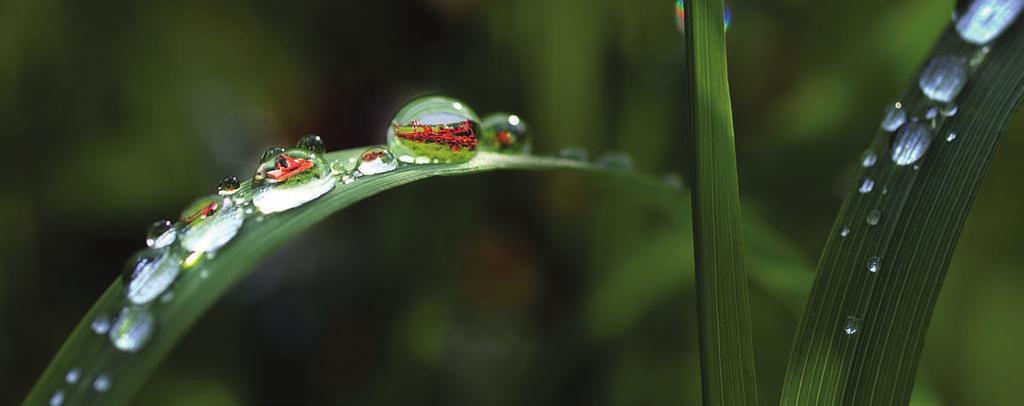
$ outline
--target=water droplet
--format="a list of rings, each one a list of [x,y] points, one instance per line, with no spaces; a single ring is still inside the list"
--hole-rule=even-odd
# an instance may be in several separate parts
[[[81,369],[77,368],[73,368],[66,374],[65,381],[69,384],[76,384],[81,376]]]
[[[927,151],[932,141],[932,133],[928,126],[920,123],[912,123],[900,128],[893,141],[892,150],[892,161],[898,165],[903,166],[911,164],[917,161],[923,157]]]
[[[888,191],[887,187],[883,187],[881,193],[883,194],[887,194],[888,192]]]
[[[356,168],[357,172],[362,175],[372,175],[389,172],[395,170],[398,166],[398,161],[390,151],[385,148],[377,146],[369,148],[360,155]]]
[[[969,67],[973,69],[977,68],[984,62],[991,50],[991,47],[986,45],[986,46],[981,47],[973,54],[968,62]]]
[[[1024,0],[975,0],[965,7],[960,9],[956,23],[956,29],[962,39],[972,44],[981,45],[988,43],[997,37],[1010,26],[1024,8]]]
[[[685,9],[683,0],[676,0],[675,12],[677,21],[677,27],[680,33],[685,32]],[[727,32],[731,24],[731,8],[726,4],[723,13],[724,30]]]
[[[116,322],[109,332],[109,337],[112,344],[119,350],[127,352],[135,352],[139,350],[148,342],[152,335],[154,324],[154,316],[146,308],[137,306],[129,306],[122,309],[118,317]]]
[[[245,218],[243,208],[237,205],[230,199],[213,195],[198,199],[183,211],[181,217],[182,226],[180,235],[181,245],[190,252],[206,252],[215,251],[233,239],[243,224]]]
[[[183,253],[174,247],[169,247],[160,250],[148,249],[141,251],[133,256],[127,263],[122,273],[122,281],[126,288],[126,296],[132,303],[143,304],[151,301],[164,291],[176,280],[182,268]]]
[[[632,170],[634,164],[631,156],[624,152],[607,152],[598,157],[597,164],[604,169],[617,170]]]
[[[478,139],[481,133],[478,115],[462,103],[452,98],[437,96],[425,96],[410,101],[397,112],[388,129],[387,136],[389,149],[399,157],[406,156],[412,157],[411,163],[421,164],[430,163],[432,158],[444,163],[467,161],[476,155]]]
[[[58,389],[49,399],[49,406],[58,406],[62,405],[65,397],[63,390]]]
[[[146,233],[146,245],[152,248],[162,248],[167,246],[174,242],[177,235],[177,231],[169,220],[158,220],[149,226]]]
[[[853,335],[859,332],[861,327],[861,323],[862,319],[851,316],[847,317],[845,325],[843,328],[843,332],[847,335]]]
[[[848,228],[844,227],[840,232],[840,236],[845,238],[846,237],[850,234],[851,230]]]
[[[260,160],[261,164],[262,163],[285,152],[285,148],[279,146],[275,146],[269,148],[262,153]]]
[[[103,314],[101,314],[96,316],[91,324],[91,328],[94,333],[99,334],[106,334],[110,328],[111,323],[109,317]]]
[[[894,131],[904,124],[906,122],[907,116],[905,109],[903,109],[902,103],[897,101],[886,106],[881,123],[881,128],[887,131]]]
[[[110,389],[111,381],[109,377],[105,374],[101,374],[93,381],[93,389],[98,392],[103,393]]]
[[[322,155],[326,152],[326,148],[324,143],[320,136],[310,134],[302,137],[297,143],[297,148],[305,149],[313,154]]]
[[[303,149],[289,149],[264,161],[259,167],[253,177],[253,195],[252,202],[261,213],[268,214],[283,211],[300,206],[321,196],[332,190],[335,184],[329,164],[320,156]]]
[[[958,105],[955,103],[946,103],[940,110],[940,114],[944,117],[951,117],[956,115],[958,111]]]
[[[483,134],[480,141],[480,150],[514,154],[529,153],[531,149],[531,137],[526,123],[518,116],[505,113],[495,113],[484,117],[481,123],[483,130]]]
[[[866,220],[867,224],[873,226],[877,225],[879,223],[882,214],[880,210],[875,209],[868,213]]]
[[[563,148],[558,152],[558,156],[562,158],[580,161],[589,161],[589,155],[588,151],[584,148],[579,146],[569,146]]]
[[[947,142],[951,142],[955,140],[957,137],[956,133],[955,132],[951,132],[947,135],[946,140]]]
[[[869,178],[865,178],[862,182],[861,186],[859,188],[859,193],[864,194],[871,192],[873,189],[875,184],[874,180],[873,180]]]
[[[218,185],[218,194],[224,196],[231,195],[237,192],[240,186],[240,182],[238,178],[234,176],[229,176],[222,178]]]
[[[340,177],[350,173],[349,169],[345,165],[343,161],[339,160],[334,160],[329,163],[330,170],[331,168],[332,175]]]
[[[873,273],[877,273],[880,268],[880,259],[878,256],[874,256],[869,259],[867,266],[868,270]]]
[[[872,151],[867,151],[864,156],[862,162],[862,166],[866,168],[871,167],[875,165],[877,161],[877,155]]]
[[[951,56],[939,56],[930,60],[920,74],[918,82],[921,90],[930,100],[946,103],[953,101],[962,89],[967,79],[967,72],[963,62],[958,58]]]
[[[932,107],[928,109],[925,115],[926,119],[932,120],[938,117],[939,113],[939,111],[938,107],[934,106],[932,106]]]

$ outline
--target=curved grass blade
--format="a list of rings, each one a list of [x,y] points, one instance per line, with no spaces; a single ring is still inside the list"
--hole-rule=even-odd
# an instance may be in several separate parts
[[[543,170],[566,169],[588,171],[625,180],[655,196],[677,201],[686,198],[682,193],[655,178],[631,172],[605,170],[595,165],[573,160],[531,156],[512,156],[481,152],[476,158],[464,164],[409,166],[387,173],[363,177],[351,184],[339,185],[328,194],[299,208],[267,216],[261,221],[247,221],[235,239],[217,252],[215,258],[207,259],[184,271],[173,287],[175,298],[165,303],[159,300],[152,302],[156,328],[151,340],[140,352],[132,353],[116,351],[105,334],[95,334],[90,327],[96,317],[113,317],[126,303],[121,280],[115,281],[89,311],[72,333],[30,392],[24,404],[47,404],[56,391],[61,391],[64,404],[122,404],[128,402],[175,344],[209,307],[252,270],[255,264],[279,245],[328,216],[352,204],[386,190],[430,177],[468,174],[499,170]],[[354,149],[327,154],[329,159],[347,160],[356,157],[364,149]],[[108,386],[102,393],[93,387],[102,373],[109,377]],[[65,375],[74,368],[79,371],[72,383]]]
[[[786,405],[827,404],[908,404],[927,328],[952,255],[972,203],[1011,118],[1024,100],[1024,23],[1018,21],[988,48],[980,48],[964,42],[953,28],[947,29],[933,50],[931,58],[949,55],[963,59],[969,66],[968,81],[957,99],[958,113],[947,119],[937,121],[932,144],[925,156],[914,164],[898,167],[891,158],[890,132],[878,131],[868,151],[878,155],[877,164],[861,166],[850,193],[841,210],[822,255],[808,306],[794,341],[781,402]],[[910,119],[928,120],[930,105],[915,79],[901,99]],[[865,178],[873,180],[873,187],[863,187]],[[870,270],[873,257],[878,259],[874,273]]]
[[[745,274],[739,196],[731,106],[728,83],[722,0],[688,1],[685,19],[692,137],[693,141],[693,187],[692,191],[698,311],[700,334],[703,403],[709,405],[749,405],[757,403],[757,396],[747,279]]]

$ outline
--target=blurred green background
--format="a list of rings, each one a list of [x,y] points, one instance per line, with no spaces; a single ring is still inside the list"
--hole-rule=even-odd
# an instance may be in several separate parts
[[[683,48],[671,1],[597,0],[447,0],[299,2],[187,1],[174,2],[3,0],[0,4],[0,123],[6,167],[0,204],[0,404],[19,403],[73,327],[143,241],[144,228],[156,218],[174,218],[193,197],[212,192],[225,174],[249,177],[263,148],[294,143],[303,133],[321,134],[331,150],[381,143],[391,113],[416,94],[438,92],[461,98],[480,112],[517,112],[531,124],[540,154],[579,144],[594,153],[627,150],[645,173],[684,173],[688,165]],[[533,404],[696,405],[700,397],[688,205],[662,202],[617,181],[570,173],[499,173],[422,182],[359,203],[283,247],[202,319],[147,384],[138,404],[334,403],[423,405]],[[729,36],[730,76],[747,235],[760,392],[767,405],[777,401],[791,338],[812,280],[812,271],[860,154],[877,127],[882,107],[900,94],[948,20],[953,1],[884,1],[736,0]],[[1021,324],[1024,199],[1017,172],[1024,155],[1024,121],[1017,119],[1009,133],[967,224],[932,323],[913,401],[918,405],[1017,404],[1024,370],[1024,328]]]

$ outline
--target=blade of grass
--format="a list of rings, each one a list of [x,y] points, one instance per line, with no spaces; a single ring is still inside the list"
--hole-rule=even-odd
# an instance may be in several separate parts
[[[722,0],[700,0],[687,2],[685,16],[691,125],[693,143],[692,190],[695,264],[700,334],[703,403],[709,405],[748,405],[757,403],[757,398],[747,280],[744,269],[742,233],[731,106],[728,83]]]
[[[511,156],[487,153],[481,153],[474,159],[464,164],[411,166],[387,173],[362,178],[348,185],[339,185],[328,194],[299,208],[267,216],[261,221],[248,220],[233,241],[219,251],[213,259],[205,259],[193,268],[185,270],[173,286],[175,298],[167,303],[149,304],[156,319],[156,331],[148,344],[138,353],[120,352],[114,349],[106,335],[94,333],[89,326],[97,316],[113,316],[126,304],[122,283],[117,279],[93,306],[74,330],[28,395],[25,404],[46,404],[56,391],[62,391],[65,404],[126,404],[177,342],[208,308],[252,270],[255,264],[284,242],[332,214],[378,193],[412,182],[436,176],[462,175],[498,170],[545,170],[566,169],[592,172],[606,178],[614,178],[659,199],[682,200],[685,195],[654,177],[626,171],[609,171],[588,163],[564,159],[530,156]],[[107,374],[110,379],[110,388],[101,394],[91,387],[99,374]],[[360,154],[361,148],[328,154],[329,159],[347,160]],[[80,377],[69,384],[64,376],[74,368],[80,368]]]
[[[970,208],[1013,113],[1018,110],[1024,97],[1024,25],[1019,21],[991,45],[991,51],[970,77],[958,98],[959,112],[935,129],[933,144],[919,165],[897,166],[890,159],[889,133],[878,131],[869,150],[879,154],[877,165],[860,168],[851,191],[843,205],[820,260],[813,289],[791,353],[781,403],[786,405],[827,404],[905,404],[909,403],[926,332],[949,262]],[[951,27],[940,38],[931,55],[978,56],[977,48],[964,42]],[[901,99],[908,112],[921,115],[928,107],[915,78]],[[848,335],[844,330],[848,316],[860,319],[859,331]],[[874,190],[863,194],[856,191],[864,178],[874,179]],[[876,226],[867,225],[866,218],[875,209],[882,215]],[[868,272],[868,260],[878,256],[880,268],[876,273]],[[851,231],[845,239],[839,232],[847,227]],[[952,141],[945,141],[950,133],[957,135]]]

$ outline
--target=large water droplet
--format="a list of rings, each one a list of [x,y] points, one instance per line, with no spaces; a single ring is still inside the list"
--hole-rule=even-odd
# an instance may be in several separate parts
[[[967,73],[965,65],[959,58],[951,56],[940,56],[931,59],[921,72],[918,81],[920,89],[929,98],[935,101],[946,103],[953,101],[966,83]]]
[[[589,161],[589,155],[588,151],[584,148],[579,146],[569,146],[563,148],[558,151],[558,156],[562,158],[580,161]]]
[[[958,18],[956,22],[956,30],[965,41],[978,45],[982,45],[991,41],[997,37],[1008,28],[1019,15],[1024,7],[1024,0],[974,0],[964,10],[958,13]]]
[[[158,220],[149,226],[146,233],[146,245],[152,248],[162,248],[167,246],[174,242],[177,235],[177,231],[169,220]]]
[[[910,123],[899,130],[894,138],[892,148],[892,161],[898,165],[905,166],[916,162],[924,156],[930,146],[932,139],[932,133],[929,127],[922,123]]]
[[[231,195],[237,192],[240,187],[240,182],[238,178],[234,176],[229,176],[222,178],[218,185],[218,194],[224,196]]]
[[[865,178],[862,182],[861,186],[859,188],[859,193],[864,194],[871,192],[873,189],[875,184],[874,180],[873,180],[869,178]]]
[[[514,154],[523,153],[529,153],[531,149],[531,138],[528,127],[524,121],[518,116],[505,113],[495,113],[484,117],[481,123],[483,130],[480,146],[480,150]]]
[[[69,384],[73,384],[77,383],[81,376],[81,369],[77,368],[73,368],[65,375],[65,381]]]
[[[869,212],[866,218],[866,224],[873,226],[877,225],[880,221],[882,214],[880,210],[876,209]]]
[[[392,120],[387,132],[389,149],[403,162],[420,164],[431,163],[435,160],[441,163],[464,162],[474,157],[477,152],[478,138],[481,132],[478,116],[465,104],[452,98],[437,96],[427,96],[412,100],[400,109]]]
[[[127,263],[122,273],[123,283],[126,287],[126,296],[132,303],[143,304],[151,301],[168,288],[176,279],[180,273],[184,256],[182,252],[174,247],[169,247],[161,250],[148,249],[141,251],[133,256]]]
[[[888,105],[883,114],[883,118],[880,125],[886,131],[895,131],[906,122],[907,114],[901,102],[895,102]]]
[[[847,335],[853,335],[859,332],[861,328],[861,323],[862,319],[855,317],[851,316],[846,318],[846,322],[843,328],[843,332]]]
[[[146,308],[138,306],[128,306],[123,308],[109,334],[110,342],[119,350],[129,352],[135,352],[139,350],[148,342],[152,335],[154,328],[154,316]]]
[[[99,334],[106,334],[110,328],[111,323],[110,319],[107,315],[101,314],[96,316],[91,324],[91,328],[94,333]]]
[[[872,151],[867,151],[864,156],[862,162],[862,166],[866,168],[871,167],[875,165],[877,161],[877,155]]]
[[[233,239],[243,224],[245,218],[243,208],[236,204],[229,198],[213,195],[198,199],[183,211],[181,217],[182,225],[180,235],[181,245],[190,252],[210,252],[215,251]]]
[[[314,135],[310,134],[302,137],[297,143],[297,148],[305,149],[310,152],[318,155],[322,155],[326,152],[326,148],[324,143],[322,139],[318,135]]]
[[[289,149],[264,161],[259,167],[253,177],[253,204],[264,214],[279,212],[300,206],[321,196],[332,190],[335,184],[329,164],[319,155],[303,149]]]
[[[62,405],[65,397],[63,390],[58,389],[57,391],[53,393],[49,400],[49,406],[58,406]]]
[[[596,162],[599,166],[605,169],[616,170],[632,170],[634,165],[632,157],[628,154],[624,152],[607,152],[598,157]]]
[[[880,268],[880,258],[877,256],[873,256],[875,257],[871,257],[868,261],[867,267],[869,271],[873,273],[877,273]]]
[[[98,392],[103,393],[110,389],[111,385],[111,380],[108,375],[104,374],[100,374],[93,382],[93,389]]]
[[[685,8],[683,0],[676,0],[675,12],[677,21],[677,28],[681,33],[685,31]],[[724,30],[727,32],[731,23],[731,8],[726,4],[723,13]]]
[[[359,157],[355,169],[361,175],[372,175],[389,172],[395,170],[398,166],[398,161],[390,151],[382,147],[371,147],[364,151]]]

